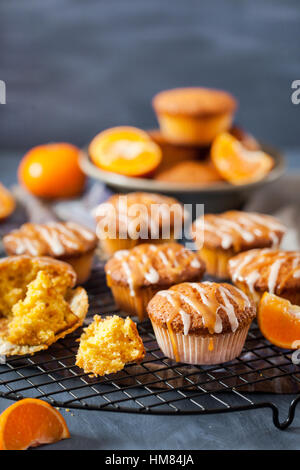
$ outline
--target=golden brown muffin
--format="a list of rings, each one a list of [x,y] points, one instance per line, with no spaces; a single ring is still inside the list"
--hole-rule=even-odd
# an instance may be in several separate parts
[[[228,260],[240,252],[255,248],[266,248],[270,247],[277,248],[280,244],[286,228],[276,219],[270,216],[264,214],[236,211],[229,211],[221,214],[207,214],[197,219],[192,226],[193,237],[200,254],[206,265],[207,271],[210,275],[225,279],[229,277],[228,268]]]
[[[194,87],[196,88],[180,88],[159,92],[153,99],[153,106],[157,116],[162,134],[169,142],[177,144],[198,145],[208,145],[212,142],[216,135],[229,129],[233,120],[233,116],[237,106],[237,102],[232,95],[224,91],[206,88]]]
[[[98,315],[94,315],[94,320],[85,330],[80,339],[80,344],[76,359],[76,365],[82,368],[84,372],[102,376],[122,370],[127,363],[138,362],[144,358],[145,354],[145,349],[142,340],[139,335],[136,325],[129,317],[123,319],[115,315],[111,317],[102,318]]]
[[[160,148],[162,152],[162,160],[158,168],[155,173],[156,174],[180,162],[194,160],[202,160],[206,158],[209,154],[209,146],[203,146],[203,147],[188,145],[180,145],[171,143],[166,140],[160,131],[155,129],[147,132],[151,138]]]
[[[176,199],[158,194],[141,192],[133,192],[124,195],[120,194],[113,195],[105,202],[94,209],[93,214],[97,222],[97,233],[104,251],[110,255],[119,250],[125,249],[129,249],[139,244],[149,242],[158,244],[175,240],[181,231],[185,215],[183,207]]]
[[[144,244],[140,245],[130,250],[123,250],[118,252],[106,263],[105,268],[107,279],[107,284],[111,288],[116,302],[120,309],[132,315],[138,315],[139,319],[143,320],[146,315],[146,308],[149,301],[160,289],[169,287],[175,284],[185,281],[200,281],[205,271],[205,265],[197,253],[188,250],[181,245],[176,243],[167,243],[162,245]]]
[[[194,364],[216,364],[232,360],[240,354],[243,346],[251,323],[256,314],[255,306],[242,291],[229,284],[219,284],[210,282],[196,283],[185,282],[172,287],[168,290],[160,291],[150,301],[147,308],[159,346],[166,356],[179,362]]]
[[[268,292],[290,300],[292,304],[300,305],[300,251],[284,251],[268,249],[254,249],[240,254],[232,258],[229,262],[229,273],[233,283],[243,290],[248,296],[258,303],[264,292]]]
[[[31,354],[47,348],[53,343],[79,327],[83,322],[88,310],[88,299],[85,290],[80,287],[74,290],[72,289],[76,282],[76,274],[69,264],[53,259],[45,257],[31,257],[25,255],[5,258],[0,261],[0,354],[7,355],[18,355]]]
[[[210,160],[204,162],[192,161],[187,161],[178,163],[163,171],[158,172],[155,177],[156,180],[169,182],[176,183],[187,183],[196,184],[199,186],[204,186],[213,184],[224,180],[222,178],[219,174]]]
[[[4,247],[8,255],[17,255],[26,254],[30,256],[47,256],[59,259],[72,265],[77,275],[77,280],[79,284],[83,283],[89,278],[94,254],[97,244],[97,237],[92,231],[80,225],[73,222],[68,222],[64,223],[58,222],[50,222],[46,224],[39,224],[27,223],[23,225],[18,229],[11,232],[3,238]]]
[[[8,217],[14,212],[16,204],[14,199],[12,195],[8,189],[6,189],[0,182],[0,222]]]

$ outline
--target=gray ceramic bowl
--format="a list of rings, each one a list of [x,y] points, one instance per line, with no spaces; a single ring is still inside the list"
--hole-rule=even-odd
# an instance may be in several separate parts
[[[126,193],[132,191],[141,191],[154,192],[172,196],[184,203],[200,203],[205,204],[205,212],[221,212],[232,209],[238,209],[242,207],[256,190],[278,179],[284,173],[285,165],[284,158],[280,152],[268,146],[262,145],[262,148],[274,158],[275,164],[270,173],[263,180],[254,183],[236,186],[223,182],[208,186],[202,186],[194,184],[162,182],[150,179],[129,177],[106,171],[100,169],[92,163],[86,150],[81,151],[80,164],[82,169],[88,176],[101,181],[117,192],[122,193]]]

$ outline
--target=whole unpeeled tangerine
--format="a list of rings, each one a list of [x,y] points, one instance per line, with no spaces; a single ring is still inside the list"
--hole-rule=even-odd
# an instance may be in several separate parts
[[[43,145],[37,146],[26,153],[19,166],[18,175],[20,183],[30,192],[36,196],[49,199],[62,198],[68,198],[78,196],[82,191],[85,184],[86,178],[79,165],[79,158],[80,150],[74,145],[67,143],[51,143]]]

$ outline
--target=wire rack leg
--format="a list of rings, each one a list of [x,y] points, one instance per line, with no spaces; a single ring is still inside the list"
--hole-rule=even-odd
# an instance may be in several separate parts
[[[274,405],[271,406],[273,413],[273,422],[276,427],[281,430],[284,430],[288,428],[292,423],[294,419],[295,415],[296,408],[300,400],[300,396],[296,397],[291,403],[289,407],[288,417],[282,422],[280,422],[279,417],[279,412],[278,408]]]

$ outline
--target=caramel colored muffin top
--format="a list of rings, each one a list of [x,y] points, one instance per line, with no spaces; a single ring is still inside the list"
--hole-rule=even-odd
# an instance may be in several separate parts
[[[185,282],[174,286],[167,290],[158,292],[150,301],[147,308],[148,314],[152,322],[164,328],[171,327],[175,333],[193,334],[198,335],[218,334],[222,333],[233,332],[251,322],[257,313],[253,302],[241,291],[235,287],[226,283],[217,284],[212,282],[194,283]]]
[[[110,282],[129,287],[133,296],[135,288],[151,286],[167,286],[189,280],[200,280],[204,274],[205,268],[205,264],[197,253],[188,250],[178,243],[166,243],[157,245],[151,244],[142,244],[135,247],[130,250],[123,250],[116,252],[112,258],[105,264],[105,271]]]
[[[154,193],[138,192],[133,192],[126,194],[117,194],[110,197],[106,202],[101,204],[93,210],[93,214],[97,222],[101,224],[100,231],[109,231],[115,228],[118,234],[130,235],[130,238],[136,238],[130,234],[138,233],[137,238],[144,238],[140,234],[144,234],[146,238],[159,238],[162,228],[168,229],[173,228],[175,224],[182,225],[185,215],[183,206],[175,198],[169,197]]]
[[[26,254],[32,256],[51,256],[57,258],[63,258],[67,256],[78,256],[95,248],[97,244],[97,237],[92,231],[80,225],[73,222],[68,222],[64,223],[58,222],[50,222],[45,224],[26,223],[19,228],[11,232],[3,238],[3,242],[6,252],[11,255],[19,255]]]
[[[252,293],[254,290],[265,291],[279,295],[286,290],[295,289],[299,289],[300,285],[300,251],[285,251],[266,249],[256,249],[238,254],[229,261],[229,273],[233,282],[245,284]]]
[[[155,178],[160,181],[164,181],[176,183],[188,183],[200,185],[210,185],[217,182],[224,181],[213,165],[210,161],[199,162],[194,160],[188,160],[186,161],[180,162],[158,173]]]
[[[204,229],[204,246],[213,249],[231,250],[232,249],[236,252],[253,248],[278,247],[285,232],[285,227],[276,219],[270,216],[262,214],[238,211],[233,210],[220,214],[207,214],[197,219],[192,225],[194,240]]]
[[[237,102],[231,94],[222,90],[211,89],[207,88],[195,87],[193,88],[180,88],[163,91],[154,96],[152,103],[154,108],[157,113],[163,113],[173,115],[186,115],[195,117],[200,116],[206,117],[207,116],[222,114],[229,112],[234,112],[237,106]]]

